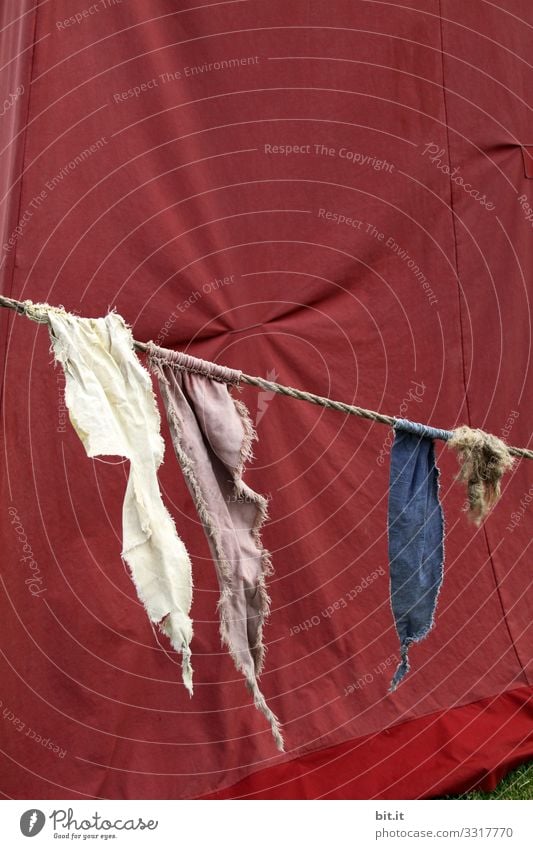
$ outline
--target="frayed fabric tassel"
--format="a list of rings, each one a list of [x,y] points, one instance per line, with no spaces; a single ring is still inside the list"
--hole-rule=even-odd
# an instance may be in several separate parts
[[[182,656],[182,680],[191,697],[193,696],[193,684],[192,679],[193,673],[191,661],[192,653],[190,647],[183,643],[181,650]]]
[[[389,693],[394,692],[399,684],[403,679],[410,669],[408,657],[408,645],[403,645],[401,648],[401,659],[399,664],[391,681],[389,689]]]
[[[457,479],[466,482],[468,495],[468,515],[478,526],[499,499],[501,490],[501,480],[505,472],[512,468],[514,460],[505,443],[495,436],[478,429],[472,429],[467,426],[463,426],[453,431],[447,445],[457,452],[461,466]]]
[[[246,678],[246,686],[253,696],[255,706],[266,718],[270,724],[273,737],[277,747],[280,752],[285,752],[284,741],[281,731],[281,725],[278,718],[268,706],[264,697],[259,688],[255,678]]]

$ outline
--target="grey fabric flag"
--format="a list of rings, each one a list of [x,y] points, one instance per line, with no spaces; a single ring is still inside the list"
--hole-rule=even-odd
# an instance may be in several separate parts
[[[390,691],[394,690],[409,670],[408,651],[410,645],[423,639],[433,627],[437,599],[443,579],[444,537],[444,521],[439,496],[439,471],[435,463],[433,438],[449,439],[452,432],[435,429],[399,418],[394,426],[395,436],[391,454],[388,518],[388,534],[391,604],[401,648],[400,662],[391,683]]]
[[[279,721],[267,704],[257,682],[264,664],[263,625],[269,613],[270,601],[264,579],[273,572],[269,554],[261,543],[260,530],[267,515],[267,501],[242,481],[244,463],[251,458],[251,443],[256,436],[245,405],[231,396],[227,386],[238,382],[242,373],[177,352],[166,351],[148,342],[147,350],[150,369],[157,377],[166,410],[175,451],[204,528],[216,568],[221,593],[219,603],[221,641],[227,645],[236,667],[243,674],[256,706],[268,718],[277,747],[283,752],[283,741]]]

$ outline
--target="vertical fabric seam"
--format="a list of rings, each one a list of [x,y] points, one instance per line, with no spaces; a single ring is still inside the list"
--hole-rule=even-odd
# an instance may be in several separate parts
[[[31,59],[29,65],[29,75],[27,104],[22,141],[20,142],[21,148],[21,171],[19,181],[19,191],[16,218],[17,224],[20,219],[24,181],[27,136],[31,102],[32,86],[36,49],[37,18],[38,12],[38,0],[34,0],[33,11],[33,26]],[[3,410],[4,393],[7,364],[8,348],[12,326],[18,315],[6,316],[6,338],[3,353],[3,370],[0,388],[0,411]],[[13,294],[18,246],[18,239],[13,250],[12,271],[9,280],[5,282],[11,297]]]
[[[464,344],[464,332],[461,301],[462,295],[459,268],[456,219],[453,197],[451,150],[446,91],[443,24],[442,11],[442,0],[438,0],[441,56],[441,70],[443,101],[447,148],[447,155],[449,171],[450,213],[451,213],[455,264],[458,297],[459,327],[461,346],[462,372],[464,389],[464,400],[468,424],[471,427],[471,415],[467,389],[465,349]],[[493,555],[485,524],[481,528],[486,546],[489,562],[492,570],[497,594],[506,628],[516,657],[526,682],[531,683],[525,667],[518,652],[513,635],[510,628],[493,559]]]

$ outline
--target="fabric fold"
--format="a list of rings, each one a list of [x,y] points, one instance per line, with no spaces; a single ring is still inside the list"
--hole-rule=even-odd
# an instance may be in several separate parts
[[[239,384],[240,372],[182,354],[163,350],[148,342],[147,349],[149,367],[158,379],[176,455],[203,526],[216,568],[220,592],[218,606],[221,640],[228,648],[236,667],[244,676],[256,706],[268,720],[278,748],[284,750],[280,722],[266,702],[257,682],[263,668],[266,648],[263,642],[263,627],[271,608],[265,580],[273,571],[269,552],[261,545],[260,530],[267,516],[267,500],[247,486],[242,479],[245,462],[252,458],[252,441],[256,436],[245,405],[230,394],[227,386]]]
[[[150,376],[135,354],[131,332],[120,315],[113,312],[102,318],[80,318],[60,309],[38,304],[29,306],[31,319],[48,323],[53,353],[65,372],[65,401],[71,422],[82,442],[88,456],[119,455],[131,461],[122,512],[123,538],[122,556],[127,564],[138,595],[150,618],[168,637],[175,650],[181,653],[183,681],[191,696],[193,692],[190,642],[194,634],[189,614],[192,600],[192,572],[188,553],[162,500],[157,475],[164,453],[164,442],[160,432],[160,418]]]
[[[409,670],[408,650],[411,643],[423,640],[433,626],[437,600],[443,578],[444,544],[444,519],[439,497],[439,472],[435,461],[434,438],[449,440],[451,433],[398,418],[394,426],[395,437],[391,453],[388,513],[388,538],[391,606],[400,643],[400,661],[390,685],[390,691],[394,691]]]

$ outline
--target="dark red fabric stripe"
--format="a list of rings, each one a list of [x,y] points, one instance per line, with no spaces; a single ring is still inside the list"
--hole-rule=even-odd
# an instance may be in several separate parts
[[[420,718],[384,729],[380,732],[333,747],[314,752],[285,764],[260,771],[229,788],[201,797],[205,799],[317,799],[416,799],[463,793],[472,789],[493,790],[509,770],[533,756],[533,688],[521,687],[498,696]]]

